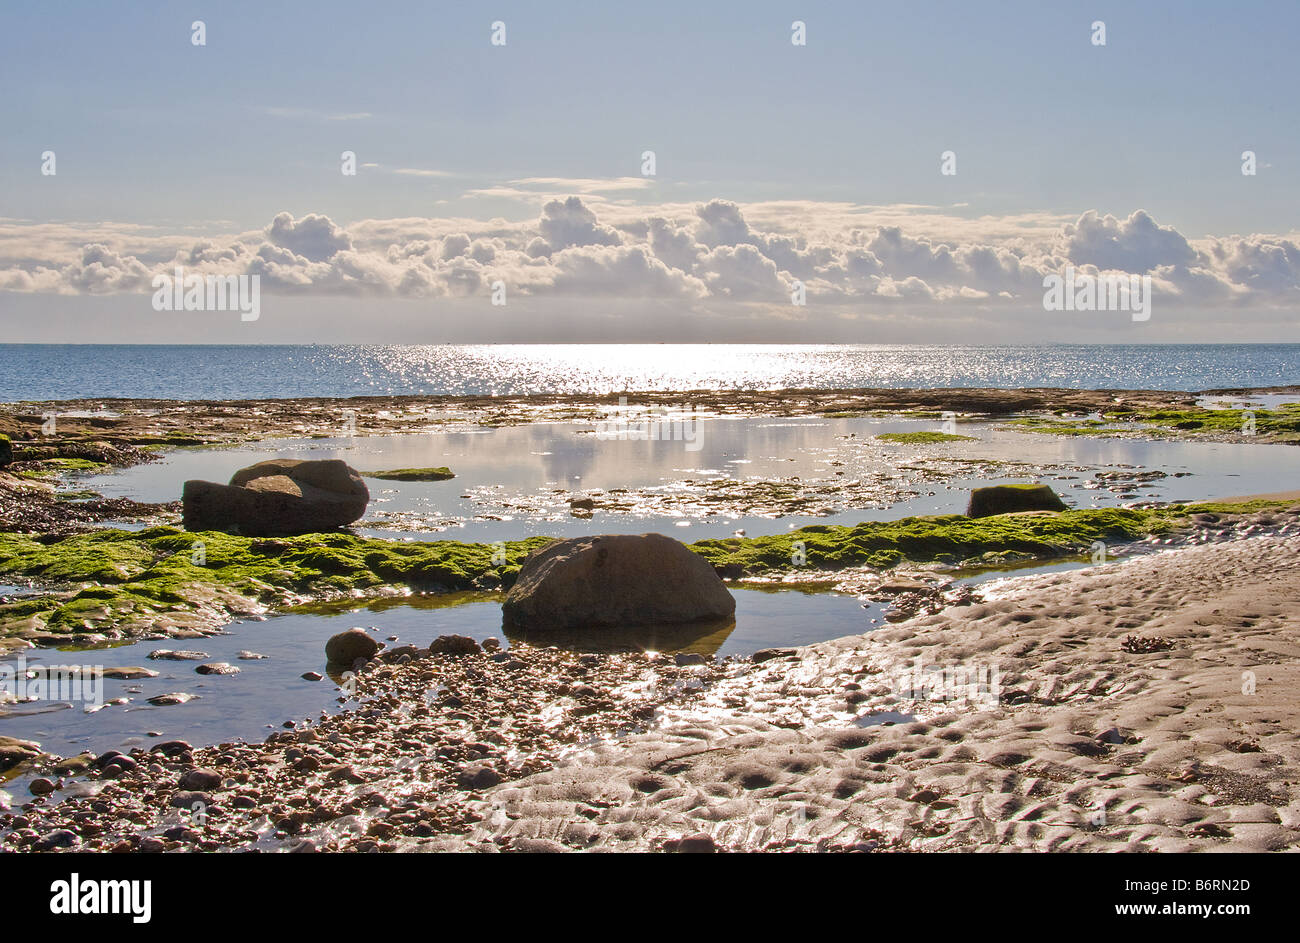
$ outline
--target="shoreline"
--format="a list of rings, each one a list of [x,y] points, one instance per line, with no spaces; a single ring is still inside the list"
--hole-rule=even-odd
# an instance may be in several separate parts
[[[91,784],[90,794],[54,803],[36,796],[0,818],[14,850],[436,850],[1251,851],[1294,849],[1300,841],[1300,746],[1292,735],[1300,716],[1299,536],[1264,536],[1171,551],[1071,572],[1013,578],[997,597],[809,647],[760,653],[748,661],[687,663],[635,655],[591,655],[531,647],[458,656],[406,649],[380,653],[360,674],[364,702],[342,713],[284,730],[262,744],[160,745],[132,754],[127,772],[62,774]],[[930,666],[998,667],[997,701],[934,699],[898,683],[919,659]],[[186,813],[191,800],[204,804],[200,820]]]

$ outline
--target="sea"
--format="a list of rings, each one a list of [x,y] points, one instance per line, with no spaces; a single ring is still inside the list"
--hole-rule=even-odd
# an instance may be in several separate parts
[[[1300,344],[963,346],[905,345],[570,344],[562,345],[46,345],[0,344],[0,402],[105,398],[133,398],[185,400],[412,395],[604,394],[626,392],[867,388],[1032,387],[1203,390],[1300,384]]]

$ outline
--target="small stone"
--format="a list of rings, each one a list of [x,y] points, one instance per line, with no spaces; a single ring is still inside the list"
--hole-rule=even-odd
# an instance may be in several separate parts
[[[478,642],[471,638],[459,635],[441,635],[430,644],[429,649],[430,654],[446,654],[456,656],[474,654],[478,654],[481,650]]]
[[[28,787],[30,794],[37,796],[48,795],[56,789],[55,785],[51,780],[44,778],[37,778],[32,780]]]
[[[336,665],[353,665],[357,659],[370,659],[380,650],[380,643],[371,637],[364,629],[357,627],[331,637],[326,644],[326,655],[329,662]]]
[[[138,680],[159,677],[159,672],[142,667],[105,667],[103,671],[103,677],[108,679],[123,680]]]
[[[758,650],[751,655],[751,662],[757,664],[774,659],[797,655],[795,648],[768,648]]]
[[[167,756],[171,756],[192,751],[192,746],[188,742],[181,740],[172,740],[153,745],[150,751],[161,753]]]
[[[142,853],[162,853],[166,848],[166,844],[164,840],[155,836],[148,836],[141,839],[136,849]]]
[[[469,767],[461,773],[458,778],[459,785],[464,789],[479,790],[491,788],[501,782],[501,776],[496,770],[489,766]]]
[[[681,838],[677,843],[676,849],[677,853],[717,853],[717,848],[713,838],[706,833],[701,832]]]
[[[495,652],[501,647],[501,641],[494,637],[489,637],[481,643],[484,651],[491,652]]]
[[[267,659],[269,656],[255,652],[246,650],[242,650],[238,652],[236,657],[241,660],[258,660]]]
[[[164,694],[156,695],[147,699],[148,703],[157,706],[168,706],[184,704],[196,697],[195,695],[181,692],[174,692]]]
[[[40,851],[71,847],[77,844],[77,836],[71,831],[64,829],[60,829],[51,832],[35,840],[32,844],[33,849]]]
[[[314,671],[309,671],[301,675],[302,679],[315,682],[323,680],[323,676],[321,673]]]
[[[674,656],[674,664],[680,667],[685,666],[696,666],[705,664],[706,660],[703,655],[696,653],[683,652],[679,653]]]
[[[225,676],[238,674],[241,669],[225,662],[214,662],[198,665],[195,669],[196,673],[203,675],[221,675]]]
[[[206,768],[194,768],[183,773],[179,781],[179,785],[182,789],[204,791],[220,788],[223,781],[223,776],[214,770]]]
[[[198,804],[205,809],[213,804],[213,799],[207,792],[192,790],[183,790],[175,792],[170,803],[173,808],[192,809]]]
[[[176,651],[161,649],[149,653],[148,658],[155,660],[190,660],[203,661],[210,657],[208,653],[195,651]]]

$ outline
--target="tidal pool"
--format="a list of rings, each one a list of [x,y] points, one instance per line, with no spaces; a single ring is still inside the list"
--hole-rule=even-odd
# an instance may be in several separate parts
[[[158,462],[108,474],[78,477],[78,484],[110,496],[157,502],[178,500],[184,480],[198,478],[225,482],[236,469],[273,457],[340,458],[361,471],[448,465],[457,477],[440,482],[402,482],[367,479],[373,501],[356,529],[365,535],[414,539],[511,540],[539,534],[557,536],[658,530],[688,541],[745,531],[750,536],[774,534],[811,523],[847,523],[917,514],[962,513],[971,487],[1006,481],[1045,480],[1076,508],[1276,492],[1294,487],[1295,453],[1290,446],[1133,439],[1070,438],[1000,429],[988,422],[959,423],[955,430],[973,440],[923,444],[890,443],[875,438],[886,432],[939,431],[937,420],[720,417],[699,420],[692,441],[600,439],[590,423],[548,423],[413,435],[268,441],[232,449],[172,449]],[[592,498],[594,510],[572,508],[569,501]]]
[[[359,603],[325,605],[227,626],[224,634],[204,639],[148,641],[75,652],[44,649],[25,651],[23,663],[13,656],[0,661],[0,666],[36,668],[62,666],[145,667],[160,673],[158,677],[131,681],[102,679],[97,693],[107,706],[88,714],[82,700],[45,700],[0,704],[0,735],[38,741],[48,751],[64,755],[148,747],[162,739],[183,739],[198,746],[240,739],[258,743],[287,720],[301,721],[343,708],[337,670],[331,679],[323,654],[327,637],[355,626],[365,627],[390,647],[408,644],[424,647],[441,634],[461,634],[480,640],[497,637],[506,647],[522,639],[502,633],[500,599],[482,594],[452,594],[439,596],[396,597]],[[547,636],[528,639],[535,644],[559,644],[589,652],[611,647],[729,656],[746,655],[764,647],[800,645],[870,630],[883,623],[883,604],[865,603],[850,595],[732,588],[738,606],[734,622],[663,630],[637,630],[619,637],[599,632],[587,633],[584,641]],[[201,661],[150,660],[149,653],[158,649],[199,651],[209,656]],[[196,665],[224,661],[241,669],[235,676],[198,675]],[[147,700],[155,695],[179,692],[198,696],[182,704],[153,706]],[[313,671],[326,676],[322,681],[304,680],[302,674]],[[242,650],[267,656],[256,660],[240,659]],[[126,704],[107,703],[125,697]]]

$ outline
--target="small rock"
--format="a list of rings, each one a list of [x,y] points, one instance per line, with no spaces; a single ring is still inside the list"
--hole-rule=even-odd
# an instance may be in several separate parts
[[[478,642],[471,638],[459,635],[441,635],[430,644],[429,649],[430,654],[446,654],[456,656],[480,653],[481,649]]]
[[[380,650],[380,643],[374,639],[362,628],[353,628],[345,632],[334,635],[326,642],[326,655],[329,662],[336,665],[351,665],[358,659],[370,659]]]
[[[701,832],[681,838],[677,843],[675,849],[677,853],[717,853],[717,848],[713,838],[706,833]]]
[[[164,840],[155,836],[148,836],[141,839],[136,850],[142,853],[161,853],[165,851],[166,845]]]
[[[796,650],[792,648],[766,648],[754,652],[751,656],[751,662],[757,664],[774,659],[792,656],[796,655]]]
[[[469,768],[461,772],[458,781],[461,787],[465,789],[476,790],[488,789],[500,783],[502,778],[499,773],[490,766],[479,766]]]
[[[77,836],[72,831],[61,829],[49,833],[39,838],[31,844],[36,851],[45,851],[54,849],[71,847],[77,844]]]
[[[313,671],[309,671],[301,674],[302,679],[310,681],[319,681],[323,680],[323,676],[321,673]]]
[[[108,679],[125,680],[137,680],[158,677],[160,673],[143,667],[105,667],[103,671],[103,677]]]
[[[231,675],[238,674],[241,669],[225,662],[204,663],[195,668],[196,673],[203,675]]]
[[[164,694],[156,695],[147,699],[148,703],[157,706],[168,706],[184,704],[196,697],[195,695],[181,692],[174,692]]]
[[[190,810],[198,804],[205,808],[213,805],[213,799],[208,792],[194,790],[183,790],[175,792],[170,803],[172,807]]]
[[[181,740],[170,740],[155,745],[151,748],[151,752],[157,752],[169,756],[175,755],[192,751],[192,747],[188,742]]]
[[[160,649],[149,653],[147,657],[153,660],[188,660],[203,661],[210,657],[208,653],[195,651],[176,651]]]
[[[214,770],[206,768],[195,768],[185,772],[180,778],[179,785],[182,789],[202,791],[207,791],[219,788],[223,780],[223,776]]]
[[[706,664],[706,660],[703,655],[696,653],[690,653],[685,652],[674,655],[674,663],[678,666],[694,666]]]
[[[56,789],[55,784],[50,780],[42,777],[32,780],[28,787],[30,794],[37,796],[48,795]]]

